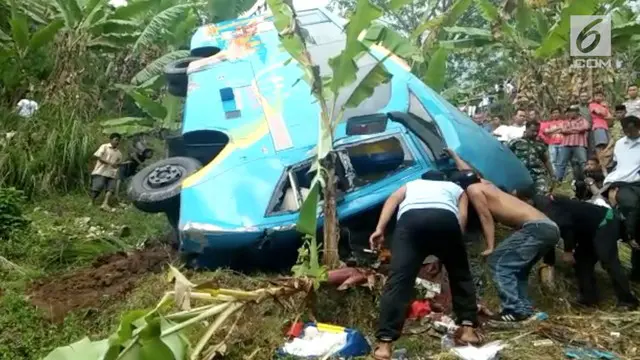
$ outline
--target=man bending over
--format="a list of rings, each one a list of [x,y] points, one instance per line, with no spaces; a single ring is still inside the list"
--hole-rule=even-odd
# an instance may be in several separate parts
[[[594,267],[598,261],[608,273],[618,300],[618,307],[629,310],[635,310],[638,306],[638,300],[631,292],[629,282],[618,257],[618,240],[621,236],[621,220],[614,214],[613,209],[555,195],[553,196],[534,196],[532,200],[535,206],[546,214],[559,225],[564,243],[564,249],[563,260],[574,265],[580,294],[577,301],[580,305],[589,306],[595,306],[599,300],[594,273]]]
[[[488,262],[493,275],[501,302],[501,312],[495,316],[494,322],[504,322],[508,323],[521,322],[530,319],[535,313],[527,291],[529,274],[535,264],[558,243],[560,235],[558,226],[541,212],[528,204],[509,194],[504,192],[488,181],[480,178],[456,153],[448,149],[449,153],[456,162],[458,169],[470,179],[464,182],[465,189],[471,203],[478,213],[487,243],[487,248],[483,254],[488,257]],[[503,241],[494,249],[495,237],[495,230],[494,219],[507,226],[518,229]]]
[[[475,329],[477,322],[477,308],[475,291],[462,234],[466,225],[468,200],[462,188],[451,182],[445,180],[445,175],[437,171],[431,171],[423,175],[422,179],[409,182],[391,195],[384,204],[375,232],[369,237],[372,249],[378,249],[384,240],[384,230],[398,206],[398,218],[391,244],[391,255],[390,272],[380,302],[380,315],[378,329],[376,333],[377,343],[374,349],[374,358],[382,360],[391,359],[392,343],[400,337],[417,276],[425,258],[429,255],[434,255],[439,258],[447,270],[452,294],[453,309],[461,326],[456,338],[457,342],[476,344],[482,341],[481,335]]]

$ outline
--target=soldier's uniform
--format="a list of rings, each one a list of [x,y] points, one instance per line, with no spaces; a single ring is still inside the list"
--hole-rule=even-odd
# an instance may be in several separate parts
[[[528,170],[533,180],[536,193],[539,194],[547,194],[550,192],[552,183],[551,179],[545,164],[545,160],[548,155],[548,150],[547,145],[540,141],[521,138],[512,140],[509,144],[509,147],[514,154],[520,159]]]

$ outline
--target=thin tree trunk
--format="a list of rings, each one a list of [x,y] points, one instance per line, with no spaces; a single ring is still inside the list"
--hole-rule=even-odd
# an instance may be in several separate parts
[[[324,201],[323,211],[324,215],[323,238],[324,243],[323,260],[324,265],[329,269],[336,269],[339,265],[338,243],[340,234],[339,231],[339,224],[337,216],[337,195],[335,165],[335,153],[331,152],[323,161],[322,165],[326,171],[325,180],[326,185],[323,189]]]

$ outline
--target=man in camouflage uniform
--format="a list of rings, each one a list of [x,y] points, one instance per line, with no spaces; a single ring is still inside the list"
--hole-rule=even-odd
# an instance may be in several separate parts
[[[536,193],[544,195],[551,192],[553,183],[552,178],[553,170],[549,158],[547,145],[538,139],[538,135],[540,126],[539,122],[527,122],[524,134],[521,139],[514,139],[509,143],[509,147],[514,154],[520,159],[528,170],[533,180]]]

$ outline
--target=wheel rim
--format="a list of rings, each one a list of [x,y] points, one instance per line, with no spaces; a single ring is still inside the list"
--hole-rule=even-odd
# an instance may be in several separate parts
[[[180,180],[183,176],[184,172],[184,168],[180,166],[174,165],[165,165],[160,167],[156,168],[148,175],[147,180],[148,185],[152,188],[159,188],[168,186],[175,183]]]

